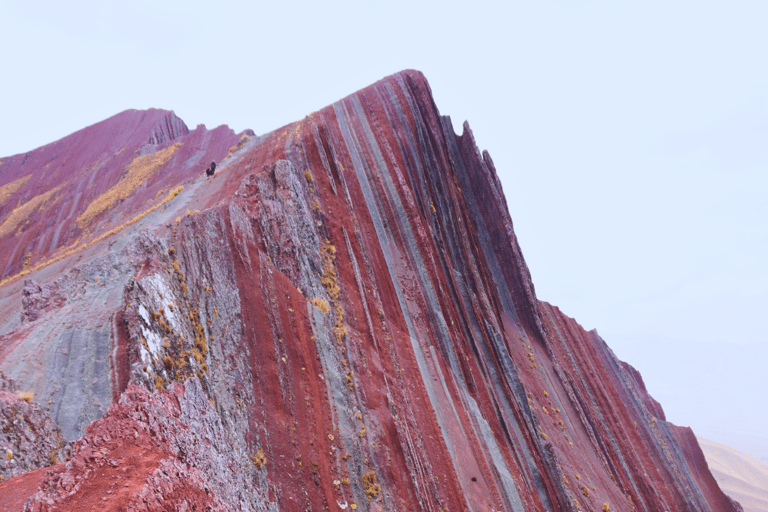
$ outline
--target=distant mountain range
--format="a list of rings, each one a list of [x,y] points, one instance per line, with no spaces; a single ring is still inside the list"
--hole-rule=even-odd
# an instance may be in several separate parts
[[[706,458],[710,470],[724,492],[740,503],[744,508],[744,512],[768,512],[768,465],[736,450],[703,438],[697,438]]]

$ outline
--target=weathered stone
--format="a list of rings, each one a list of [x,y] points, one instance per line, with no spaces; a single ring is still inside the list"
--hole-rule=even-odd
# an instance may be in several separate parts
[[[57,464],[65,460],[67,456],[67,442],[59,428],[45,411],[35,404],[33,394],[19,390],[11,379],[0,373],[0,482],[23,473]]]
[[[66,298],[60,289],[57,283],[41,285],[32,280],[26,280],[23,291],[22,306],[22,316],[21,320],[22,324],[37,320],[44,311],[52,307],[55,308],[61,307],[65,302]]]

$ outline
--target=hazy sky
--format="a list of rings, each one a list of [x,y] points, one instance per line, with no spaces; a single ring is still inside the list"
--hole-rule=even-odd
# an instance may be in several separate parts
[[[0,0],[2,75],[0,82],[0,156],[31,150],[126,109],[156,107],[174,110],[189,126],[227,124],[237,132],[250,127],[260,134],[294,121],[396,71],[411,67],[425,72],[441,112],[451,116],[457,129],[468,118],[480,147],[490,151],[502,181],[515,227],[539,297],[556,305],[588,329],[597,328],[619,357],[637,366],[671,421],[768,462],[768,269],[768,64],[768,4],[763,0],[680,1],[674,0],[546,0],[483,2],[346,1],[238,2],[151,1],[33,2]]]

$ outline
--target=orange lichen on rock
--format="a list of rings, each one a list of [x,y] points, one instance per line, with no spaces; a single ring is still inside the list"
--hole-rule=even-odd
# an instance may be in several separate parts
[[[261,469],[266,462],[266,457],[264,453],[261,449],[258,449],[256,455],[252,456],[251,455],[251,459],[257,469]]]
[[[362,475],[362,481],[365,495],[370,499],[374,499],[377,498],[381,491],[381,486],[377,482],[377,478],[375,472],[371,471]]]
[[[135,158],[126,168],[126,174],[120,181],[90,203],[86,209],[77,219],[78,227],[83,228],[91,223],[94,218],[116,205],[120,201],[126,199],[156,171],[170,159],[183,144],[177,143],[154,153]]]
[[[335,262],[336,252],[335,246],[331,244],[329,240],[326,240],[326,244],[321,249],[321,255],[323,263],[323,273],[321,280],[329,295],[329,298],[336,312],[336,321],[334,325],[334,332],[339,342],[347,333],[347,329],[344,323],[344,311],[340,301],[340,290],[338,282],[338,275]]]
[[[309,301],[316,307],[321,310],[324,314],[328,314],[330,310],[328,303],[323,299],[319,297],[314,298]]]

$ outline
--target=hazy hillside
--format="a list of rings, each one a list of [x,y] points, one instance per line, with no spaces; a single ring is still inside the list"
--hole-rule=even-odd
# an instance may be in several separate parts
[[[697,438],[705,456],[711,472],[718,482],[725,493],[740,502],[746,512],[768,512],[768,465],[734,449],[703,438]]]

